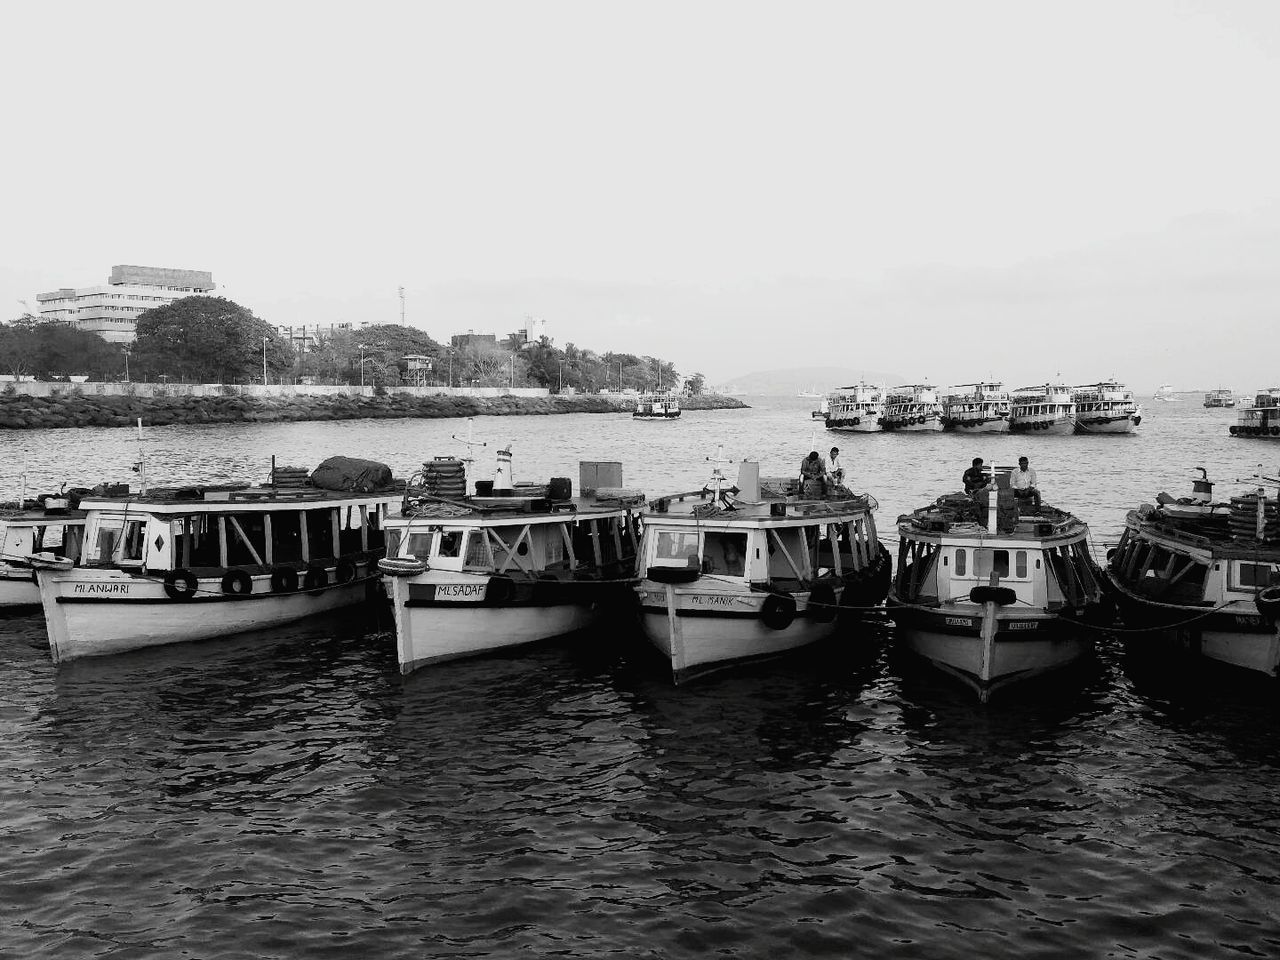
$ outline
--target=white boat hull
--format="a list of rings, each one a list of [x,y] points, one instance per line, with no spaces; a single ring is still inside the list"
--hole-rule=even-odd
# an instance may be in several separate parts
[[[591,626],[599,621],[604,610],[599,603],[519,603],[497,605],[485,602],[489,576],[455,574],[443,576],[430,572],[411,577],[385,577],[384,582],[393,606],[400,673],[407,674],[430,664],[512,648],[565,635]],[[438,588],[454,599],[438,601],[433,598]],[[429,600],[415,599],[430,596]]]
[[[828,421],[825,425],[827,430],[838,432],[861,433],[881,432],[882,428],[875,417],[860,420],[859,424],[853,424],[846,421]]]
[[[969,685],[985,703],[993,691],[1013,683],[1028,680],[1075,663],[1093,650],[1092,634],[1065,624],[1053,615],[1038,611],[991,609],[968,603],[950,604],[945,610],[891,605],[890,614],[897,624],[896,633],[908,650]]]
[[[1072,435],[1076,430],[1076,419],[1072,417],[1063,417],[1053,419],[1043,418],[1017,419],[1010,419],[1010,431],[1017,433],[1022,433],[1030,435],[1053,436]]]
[[[40,602],[39,590],[32,576],[32,571],[28,570],[0,574],[0,609],[39,606]]]
[[[705,580],[686,586],[643,581],[638,588],[641,600],[641,627],[644,635],[669,661],[676,684],[735,663],[779,655],[820,641],[835,632],[834,620],[826,622],[809,615],[807,591],[794,594],[797,615],[782,629],[771,628],[762,621],[761,612],[768,594],[759,591],[710,588]]]
[[[1119,420],[1109,418],[1104,420],[1091,420],[1083,418],[1078,418],[1076,426],[1076,432],[1083,433],[1124,434],[1132,433],[1138,425],[1133,418],[1126,417]]]
[[[229,595],[222,592],[220,578],[199,579],[196,595],[188,600],[170,599],[159,576],[135,576],[125,571],[76,568],[67,572],[38,570],[39,596],[44,612],[52,657],[55,663],[86,657],[102,656],[176,643],[204,640],[274,627],[365,601],[369,577],[359,577],[345,585],[335,583],[318,590],[271,593],[268,576],[253,577],[253,594]]]
[[[949,427],[956,432],[972,434],[995,434],[1008,433],[1010,429],[1009,419],[1005,418],[992,418],[980,420],[953,420]]]

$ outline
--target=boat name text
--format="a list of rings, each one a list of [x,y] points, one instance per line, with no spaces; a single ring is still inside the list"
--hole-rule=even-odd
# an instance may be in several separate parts
[[[128,596],[131,585],[126,583],[78,583],[73,585],[73,595],[115,595]]]
[[[435,595],[436,600],[447,599],[480,599],[484,596],[486,585],[482,583],[456,583],[452,584],[436,584]]]

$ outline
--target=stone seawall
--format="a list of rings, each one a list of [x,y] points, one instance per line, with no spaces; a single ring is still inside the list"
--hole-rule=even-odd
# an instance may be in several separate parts
[[[180,396],[160,397],[79,395],[74,392],[45,397],[0,394],[0,430],[134,425],[140,417],[149,426],[201,423],[276,422],[378,418],[433,418],[504,415],[537,415],[583,413],[614,413],[630,409],[633,402],[625,398],[583,395],[534,397],[414,396],[393,393],[386,396],[304,396],[259,398],[246,396]],[[743,408],[747,405],[731,397],[707,396],[682,399],[684,409]]]

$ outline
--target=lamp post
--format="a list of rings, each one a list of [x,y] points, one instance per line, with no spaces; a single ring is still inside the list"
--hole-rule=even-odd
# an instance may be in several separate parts
[[[126,382],[130,382],[129,371],[129,361],[130,351],[127,347],[123,349],[125,365],[125,374]]]
[[[557,363],[559,363],[559,383],[558,392],[563,393],[563,359]]]
[[[365,358],[364,353],[365,345],[361,343],[358,347],[360,351],[360,384],[362,388],[365,386],[364,369]]]
[[[262,339],[263,345],[263,376],[264,388],[267,384],[267,351],[268,337],[264,336]]]

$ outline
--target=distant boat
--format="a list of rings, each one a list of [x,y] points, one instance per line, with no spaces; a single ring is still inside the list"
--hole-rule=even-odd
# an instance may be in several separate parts
[[[1208,391],[1205,395],[1203,405],[1205,408],[1230,408],[1236,406],[1236,399],[1231,389],[1220,388]]]
[[[1184,399],[1175,393],[1174,388],[1169,384],[1164,384],[1157,389],[1154,395],[1155,399],[1164,402],[1180,402]]]
[[[812,387],[807,391],[802,390],[796,395],[801,398],[821,398],[825,394],[815,391]]]

